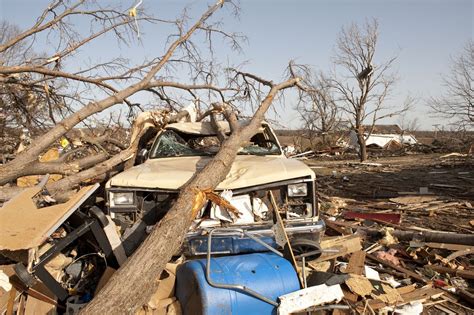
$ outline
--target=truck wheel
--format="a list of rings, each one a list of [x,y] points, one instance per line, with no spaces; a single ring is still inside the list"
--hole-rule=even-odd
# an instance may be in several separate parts
[[[316,242],[308,239],[298,239],[298,238],[291,241],[290,241],[293,252],[293,253],[295,257],[300,255],[305,254],[312,252],[315,252],[309,256],[305,257],[307,261],[316,259],[321,256],[321,249],[319,243]]]

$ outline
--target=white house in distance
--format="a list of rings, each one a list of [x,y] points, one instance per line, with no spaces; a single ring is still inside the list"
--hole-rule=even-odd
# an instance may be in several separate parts
[[[375,125],[372,132],[366,140],[366,146],[376,146],[382,148],[387,148],[391,145],[395,144],[402,145],[410,145],[415,144],[419,141],[412,135],[408,133],[403,131],[398,125]],[[352,130],[349,135],[349,146],[356,148],[358,147],[357,137],[355,131]],[[369,130],[370,126],[365,126],[364,127]],[[364,134],[367,136],[367,133]]]

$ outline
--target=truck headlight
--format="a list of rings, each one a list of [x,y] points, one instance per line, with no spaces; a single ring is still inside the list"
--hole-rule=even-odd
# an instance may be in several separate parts
[[[288,185],[288,196],[291,197],[296,197],[307,196],[307,184],[305,183],[300,183],[296,184]]]
[[[111,206],[118,206],[133,205],[134,203],[134,193],[132,192],[109,192],[110,207]]]

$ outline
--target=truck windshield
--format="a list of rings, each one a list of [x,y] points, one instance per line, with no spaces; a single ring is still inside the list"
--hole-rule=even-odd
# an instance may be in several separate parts
[[[205,135],[181,133],[174,130],[165,130],[158,138],[155,142],[150,153],[150,158],[174,157],[185,156],[211,156],[216,154],[220,148],[220,142],[216,135]],[[237,154],[244,155],[277,155],[281,154],[280,149],[274,139],[266,139],[263,133],[258,133],[251,139],[249,144],[241,149]]]

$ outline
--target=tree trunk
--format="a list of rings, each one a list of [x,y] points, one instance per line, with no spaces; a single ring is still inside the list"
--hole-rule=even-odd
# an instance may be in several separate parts
[[[360,130],[356,130],[357,135],[357,139],[359,147],[359,156],[360,162],[363,162],[367,160],[367,151],[365,138],[363,132]]]
[[[225,140],[216,156],[198,173],[187,183],[181,191],[176,202],[136,251],[121,268],[117,271],[106,285],[94,299],[83,309],[82,314],[113,314],[120,313],[135,314],[138,308],[147,303],[150,297],[158,287],[158,279],[166,264],[179,249],[192,222],[196,211],[201,208],[205,200],[199,201],[197,197],[199,192],[208,189],[214,189],[227,175],[242,143],[247,142],[257,131],[264,117],[265,113],[279,90],[295,85],[300,79],[292,79],[277,85],[273,85],[270,91],[260,106],[249,125],[234,131],[229,138]]]

